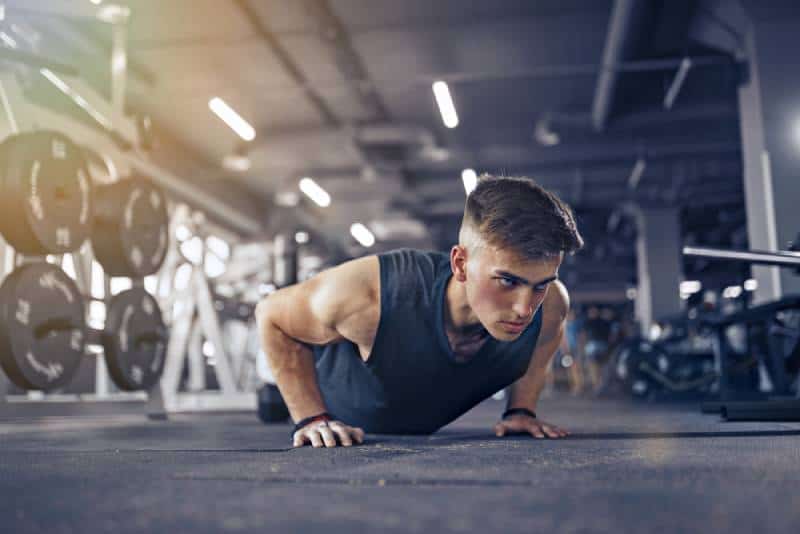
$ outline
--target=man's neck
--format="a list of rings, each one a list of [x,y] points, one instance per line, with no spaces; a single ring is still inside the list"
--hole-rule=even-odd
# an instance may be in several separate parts
[[[474,314],[467,301],[464,285],[459,283],[452,277],[446,286],[444,308],[445,328],[450,332],[461,335],[464,334],[468,335],[483,328],[480,322]]]
[[[468,359],[478,351],[489,337],[489,334],[474,314],[467,303],[466,295],[462,284],[458,284],[455,280],[451,278],[446,289],[444,307],[444,328],[452,350],[458,359]]]

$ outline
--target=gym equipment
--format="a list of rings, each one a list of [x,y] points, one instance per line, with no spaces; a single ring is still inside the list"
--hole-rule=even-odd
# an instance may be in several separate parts
[[[695,395],[708,395],[718,376],[714,366],[714,358],[712,353],[677,350],[671,345],[682,340],[675,338],[651,342],[637,337],[621,345],[617,351],[613,363],[615,377],[621,382],[624,391],[636,399],[649,399],[675,397],[686,394]]]
[[[169,223],[165,198],[162,192],[149,181],[140,177],[129,177],[113,184],[97,187],[95,194],[95,206],[92,233],[92,246],[96,258],[109,276],[143,277],[154,273],[159,270],[165,259],[169,242]]]
[[[82,150],[60,132],[38,131],[12,136],[3,143],[1,156],[0,211],[3,215],[0,219],[0,230],[10,245],[19,252],[32,255],[59,254],[77,250],[89,236],[91,228],[92,190],[86,162]]]
[[[721,367],[719,386],[719,402],[705,405],[702,410],[706,413],[719,413],[728,421],[748,420],[771,421],[800,421],[800,383],[796,374],[800,364],[800,325],[796,319],[800,305],[800,295],[794,295],[756,306],[728,315],[708,320],[708,324],[713,330],[715,338],[715,352]],[[775,395],[794,395],[794,399],[772,399],[749,402],[737,402],[737,397],[730,386],[731,380],[726,363],[731,359],[731,351],[725,336],[726,330],[733,325],[746,325],[750,331],[756,330],[756,343],[750,347],[760,349],[759,357],[769,373],[776,390]],[[704,249],[684,247],[684,255],[770,265],[793,269],[800,275],[800,253],[795,252],[800,242],[800,235],[798,240],[792,244],[789,251],[768,252],[752,251],[733,251],[721,249]]]
[[[260,420],[265,423],[278,423],[288,421],[290,416],[288,409],[277,386],[268,382],[260,388],[257,393],[258,405],[258,415]]]
[[[779,337],[773,329],[776,321],[780,321],[783,312],[800,310],[800,296],[795,295],[746,309],[729,315],[707,317],[704,321],[713,331],[716,338],[715,348],[721,362],[731,361],[732,353],[729,343],[725,337],[725,330],[734,325],[744,324],[748,326],[750,331],[750,349],[763,361],[775,389],[775,394],[782,395],[791,394],[793,377],[789,374],[798,366],[793,357],[800,348],[799,332],[791,328]],[[720,375],[720,396],[722,400],[736,400],[736,393],[731,386],[732,377],[728,371],[730,367],[723,364]]]
[[[32,263],[18,268],[7,277],[0,288],[0,363],[10,380],[19,387],[26,389],[49,391],[64,385],[71,379],[84,353],[87,334],[83,301],[77,286],[59,267],[46,263]]]
[[[142,288],[134,288],[122,292],[112,297],[108,309],[106,321],[102,336],[106,363],[110,374],[115,384],[122,390],[129,391],[151,388],[160,379],[164,366],[168,335],[158,304],[152,296]]]
[[[772,252],[749,250],[748,251],[698,247],[684,247],[683,252],[684,256],[692,256],[733,261],[744,262],[750,264],[769,265],[783,267],[794,268],[796,272],[800,274],[800,252],[795,251],[800,247],[800,235],[797,240],[791,245],[789,251],[782,251]]]

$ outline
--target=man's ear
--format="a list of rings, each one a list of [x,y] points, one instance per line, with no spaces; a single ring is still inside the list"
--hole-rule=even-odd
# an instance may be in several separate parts
[[[454,245],[451,249],[450,258],[451,264],[451,268],[454,277],[458,282],[466,282],[466,271],[468,255],[467,249],[462,245]]]

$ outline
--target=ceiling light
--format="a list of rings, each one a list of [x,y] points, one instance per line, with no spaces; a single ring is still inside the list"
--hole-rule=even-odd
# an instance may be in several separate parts
[[[432,86],[435,97],[443,122],[447,128],[454,128],[459,125],[459,120],[457,114],[448,86],[445,81],[436,81]]]
[[[112,4],[101,6],[98,10],[96,16],[101,21],[112,24],[123,22],[130,17],[130,8],[123,6]]]
[[[300,190],[319,206],[326,207],[330,205],[331,199],[329,194],[317,184],[312,178],[305,177],[300,180],[299,185]]]
[[[95,5],[99,5],[104,0],[90,0],[91,3]]]
[[[222,164],[225,169],[234,172],[245,172],[250,170],[252,162],[247,155],[233,153],[235,154],[226,155],[223,159]]]
[[[14,48],[18,47],[16,42],[11,36],[4,32],[0,32],[0,40],[1,40],[9,47]]]
[[[295,233],[295,239],[296,243],[301,244],[305,244],[309,242],[310,237],[308,233],[304,231],[300,231]]]
[[[468,168],[463,170],[461,175],[465,190],[467,196],[475,189],[477,183],[477,175],[475,169]]]
[[[252,141],[256,137],[255,129],[222,99],[218,97],[214,97],[209,102],[209,109],[213,112],[243,139],[246,141]]]
[[[367,227],[360,223],[353,223],[350,228],[351,235],[364,247],[371,247],[375,242],[375,238],[374,236]]]
[[[534,130],[534,139],[543,146],[548,147],[558,145],[560,142],[560,136],[552,130],[551,123],[551,119],[549,116],[545,116],[537,121]]]
[[[281,191],[276,194],[274,198],[275,202],[278,206],[290,207],[294,207],[298,205],[300,198],[298,193],[293,190],[289,191]]]
[[[426,146],[421,149],[420,154],[421,157],[430,161],[437,162],[442,162],[446,161],[450,158],[451,154],[449,149],[440,147],[432,146]]]
[[[643,157],[639,157],[636,161],[628,180],[628,186],[630,190],[635,190],[638,186],[641,179],[645,171],[647,166],[646,161]]]

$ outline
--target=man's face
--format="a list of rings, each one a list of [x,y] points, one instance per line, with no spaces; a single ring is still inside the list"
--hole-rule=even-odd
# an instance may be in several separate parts
[[[556,279],[561,261],[561,257],[550,260],[526,260],[511,251],[486,245],[469,253],[465,251],[467,257],[464,263],[464,282],[468,301],[473,313],[493,338],[503,341],[511,341],[519,337],[532,320],[534,315],[545,298],[549,286]]]

